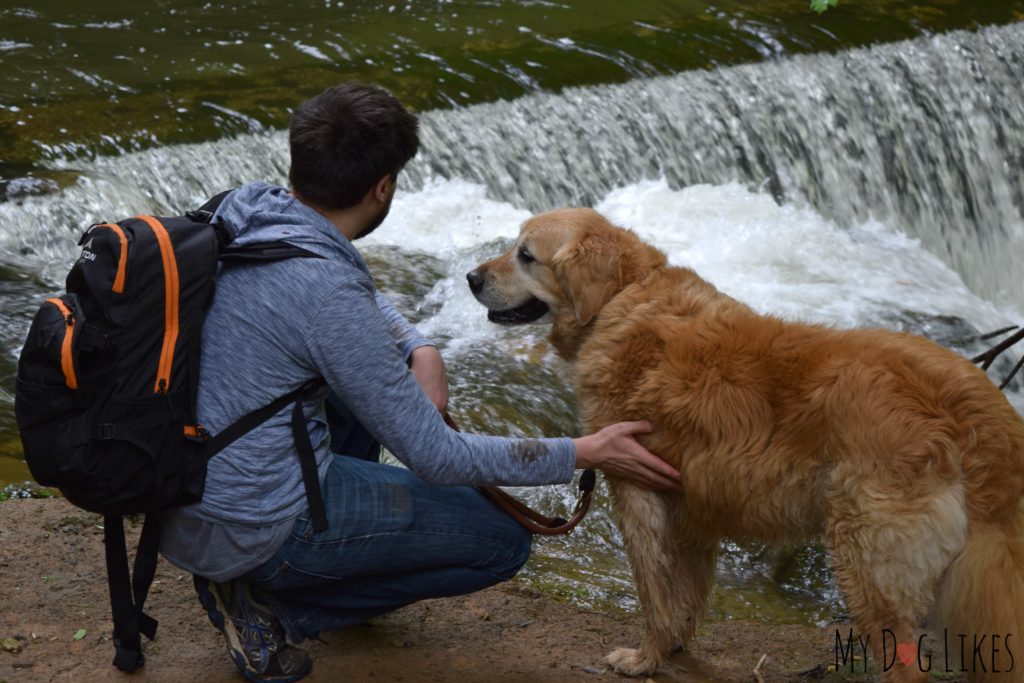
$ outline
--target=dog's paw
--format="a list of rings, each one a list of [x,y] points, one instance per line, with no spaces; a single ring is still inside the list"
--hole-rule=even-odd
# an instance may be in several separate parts
[[[633,676],[637,676],[653,674],[658,670],[658,663],[651,661],[642,655],[640,650],[628,648],[618,648],[606,656],[605,660],[613,669],[617,673]]]

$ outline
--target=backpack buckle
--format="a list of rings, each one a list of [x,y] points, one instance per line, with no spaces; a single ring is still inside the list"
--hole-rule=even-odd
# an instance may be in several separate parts
[[[185,425],[184,430],[184,435],[187,440],[199,443],[205,443],[209,438],[209,434],[203,425],[195,424],[197,425]]]
[[[111,423],[102,423],[95,426],[94,438],[101,440],[113,440],[116,435],[116,426]]]
[[[209,224],[211,223],[214,215],[215,214],[211,211],[200,209],[195,209],[197,210],[188,211],[184,214],[188,219],[194,222]]]

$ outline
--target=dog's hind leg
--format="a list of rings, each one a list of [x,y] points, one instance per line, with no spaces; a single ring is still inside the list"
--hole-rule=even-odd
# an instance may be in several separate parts
[[[715,544],[704,546],[683,546],[679,540],[679,531],[670,519],[666,496],[620,482],[612,484],[615,515],[624,537],[645,620],[645,632],[639,649],[623,648],[614,650],[606,659],[616,672],[631,675],[653,674],[665,661],[671,652],[689,641],[704,610],[714,568]]]
[[[936,587],[944,571],[963,546],[966,536],[967,520],[961,487],[953,484],[909,499],[890,482],[860,481],[850,477],[841,482],[834,480],[829,492],[826,534],[835,576],[844,594],[858,634],[868,642],[885,683],[920,683],[928,680],[932,657],[926,652],[919,652],[923,623],[933,605]]]

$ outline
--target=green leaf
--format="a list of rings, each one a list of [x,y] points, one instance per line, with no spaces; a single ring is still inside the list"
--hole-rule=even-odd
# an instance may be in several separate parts
[[[810,6],[812,10],[820,14],[824,13],[828,8],[838,6],[839,0],[810,0]]]
[[[87,633],[87,629],[80,629],[75,632],[74,637],[73,635],[74,640],[81,640],[85,637]]]

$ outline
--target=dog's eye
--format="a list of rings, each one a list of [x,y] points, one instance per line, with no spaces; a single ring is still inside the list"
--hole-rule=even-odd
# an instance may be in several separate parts
[[[521,247],[518,251],[518,256],[519,260],[526,264],[532,263],[536,260],[529,252],[525,247]]]

